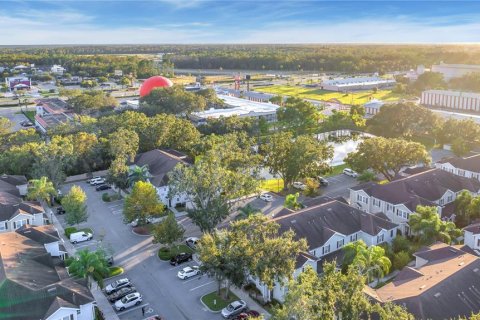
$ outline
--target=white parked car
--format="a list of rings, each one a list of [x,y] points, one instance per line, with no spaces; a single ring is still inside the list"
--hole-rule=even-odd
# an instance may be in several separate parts
[[[343,173],[347,175],[355,178],[358,177],[358,173],[353,170],[349,168],[345,168],[343,171]]]
[[[122,311],[133,306],[141,304],[143,299],[140,293],[136,292],[130,294],[115,302],[115,309],[118,311]]]
[[[263,193],[265,194],[260,195],[260,199],[265,201],[268,202],[272,202],[274,199],[275,198],[271,195],[267,193]]]
[[[107,294],[111,294],[125,287],[131,286],[131,283],[129,279],[127,278],[121,278],[123,279],[119,279],[109,284],[105,287],[105,291]]]
[[[94,186],[98,185],[103,184],[106,182],[106,179],[101,177],[95,177],[90,180],[90,185]]]
[[[294,182],[293,185],[294,188],[302,190],[306,190],[307,186],[304,183],[300,182]]]
[[[77,232],[70,234],[70,242],[74,244],[77,244],[75,243],[91,240],[93,237],[94,236],[90,233],[82,231],[78,232]]]
[[[223,318],[228,319],[232,318],[237,315],[247,310],[247,304],[242,300],[236,300],[238,301],[234,301],[231,303],[221,311]]]
[[[200,274],[200,270],[198,266],[191,266],[193,267],[188,267],[184,268],[177,273],[178,278],[182,279],[183,280],[197,275]]]
[[[196,249],[197,244],[199,240],[199,238],[195,237],[188,237],[186,240],[186,242],[187,246],[188,246],[193,249]]]

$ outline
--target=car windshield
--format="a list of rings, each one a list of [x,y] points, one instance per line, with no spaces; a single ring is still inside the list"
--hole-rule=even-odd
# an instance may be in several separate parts
[[[128,300],[128,296],[126,296],[122,298],[121,301],[122,303],[126,303]]]
[[[235,306],[233,304],[229,304],[227,308],[228,312],[229,310],[230,312],[235,310]]]

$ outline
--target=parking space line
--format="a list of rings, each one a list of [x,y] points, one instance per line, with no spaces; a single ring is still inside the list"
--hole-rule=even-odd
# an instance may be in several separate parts
[[[123,212],[123,208],[122,210],[112,210],[112,214],[115,215],[117,215]]]
[[[185,280],[182,281],[182,284],[186,284],[192,281],[197,280],[197,281],[202,279],[202,276],[201,275],[197,277],[192,277],[191,279]]]
[[[74,247],[77,248],[81,248],[91,246],[91,245],[95,245],[99,243],[99,241],[95,241],[95,240],[93,241],[88,241],[87,243],[79,244],[78,245],[74,244]]]
[[[144,307],[149,305],[149,303],[147,303],[142,305],[141,305],[127,309],[127,310],[120,312],[117,313],[118,316],[120,316],[124,314],[128,313],[132,311],[137,310]]]
[[[107,206],[111,209],[118,207],[123,206],[123,203],[118,203],[120,204],[112,205]]]
[[[208,282],[199,286],[193,288],[188,291],[193,291],[200,288],[213,283],[216,281],[211,281],[209,282]]]

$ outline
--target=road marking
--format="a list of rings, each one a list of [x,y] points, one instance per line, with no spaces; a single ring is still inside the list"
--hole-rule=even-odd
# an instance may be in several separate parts
[[[115,215],[117,215],[123,212],[123,208],[122,210],[112,210],[112,214]]]
[[[202,279],[202,275],[196,275],[198,276],[191,277],[191,278],[187,280],[183,280],[183,282],[182,280],[183,284],[186,284],[192,281],[197,280],[197,281]]]
[[[123,203],[121,203],[119,204],[107,206],[111,209],[118,207],[123,206]]]
[[[147,303],[142,305],[141,305],[127,309],[126,310],[121,312],[117,312],[117,315],[120,316],[124,314],[128,313],[132,311],[137,310],[144,307],[149,305],[149,303]]]
[[[215,282],[216,281],[211,281],[209,282],[208,282],[204,284],[191,289],[188,291],[193,291],[200,288]]]
[[[95,240],[91,241],[87,241],[82,244],[74,244],[74,247],[77,248],[87,247],[93,245],[95,245],[99,243],[99,241]]]

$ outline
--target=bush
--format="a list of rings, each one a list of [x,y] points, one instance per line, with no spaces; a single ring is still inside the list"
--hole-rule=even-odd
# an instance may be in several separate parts
[[[410,255],[408,252],[404,251],[399,251],[401,252],[396,253],[393,260],[393,265],[394,269],[400,270],[406,266],[410,261],[411,260]]]
[[[70,235],[73,233],[77,232],[77,228],[75,227],[69,227],[65,228],[65,234],[67,238],[70,238]]]
[[[370,171],[364,171],[359,175],[357,179],[362,182],[376,181],[376,174]]]
[[[109,194],[107,193],[103,193],[102,196],[102,200],[105,202],[110,202],[111,200],[111,198]]]
[[[393,240],[392,245],[392,246],[394,253],[398,253],[402,251],[409,252],[411,249],[411,244],[409,240],[406,237],[402,236],[398,236]]]

